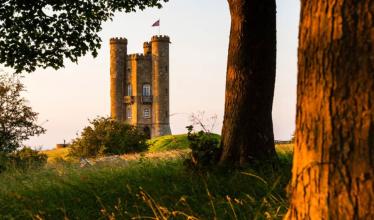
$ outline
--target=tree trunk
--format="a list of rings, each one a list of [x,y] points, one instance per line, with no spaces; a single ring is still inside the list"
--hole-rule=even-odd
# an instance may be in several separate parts
[[[285,219],[374,219],[374,44],[374,0],[336,0],[332,1],[320,0],[302,0],[299,39],[298,85],[296,145],[294,151],[293,174],[291,186],[291,207]]]
[[[221,143],[222,151],[220,159],[221,164],[230,164],[242,166],[256,160],[269,160],[273,161],[276,157],[274,143],[274,139],[272,119],[272,107],[274,91],[276,60],[276,7],[275,0],[228,0],[231,14],[231,27],[227,69],[225,103],[225,111]]]

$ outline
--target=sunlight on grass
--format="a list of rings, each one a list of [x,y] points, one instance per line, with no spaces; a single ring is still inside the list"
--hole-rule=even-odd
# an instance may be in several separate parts
[[[276,150],[279,155],[279,153],[282,154],[292,154],[294,145],[293,143],[289,144],[276,144]]]
[[[170,135],[158,137],[152,139],[147,141],[147,143],[149,146],[149,151],[151,152],[155,152],[171,150],[180,149],[187,149],[189,144],[187,138],[187,134],[182,134],[178,135]]]
[[[59,149],[45,150],[41,152],[44,153],[48,156],[48,162],[53,162],[57,160],[62,159],[66,160],[69,152],[69,148],[61,148]]]
[[[143,160],[125,161],[113,164],[107,163],[84,168],[79,168],[78,164],[58,164],[39,170],[31,171],[27,173],[6,173],[0,174],[0,216],[11,219],[75,219],[128,219],[149,217],[163,219],[213,219],[215,215],[220,219],[263,219],[267,218],[278,219],[282,218],[287,208],[287,202],[284,189],[290,175],[290,163],[284,164],[279,172],[264,170],[256,172],[250,169],[240,171],[222,170],[215,170],[208,173],[196,173],[186,169],[181,159],[156,160],[152,159],[141,159]]]
[[[69,148],[43,151],[48,155],[50,163],[43,169],[24,172],[7,172],[0,174],[0,216],[6,219],[155,219],[275,219],[282,219],[287,210],[288,202],[285,189],[291,174],[292,152],[293,144],[283,144],[275,146],[281,162],[279,170],[275,171],[270,167],[255,171],[249,168],[238,171],[226,169],[216,169],[205,173],[188,170],[183,163],[184,159],[189,152],[187,135],[170,135],[153,139],[148,141],[150,147],[148,152],[135,154],[121,155],[114,161],[94,161],[92,166],[81,168],[77,162],[66,161]]]

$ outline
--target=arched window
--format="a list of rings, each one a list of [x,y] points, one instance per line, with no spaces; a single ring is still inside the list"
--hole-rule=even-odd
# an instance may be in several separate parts
[[[143,96],[151,96],[151,85],[149,84],[144,84],[143,87]]]
[[[132,111],[131,107],[127,107],[126,112],[126,117],[129,119],[133,118],[132,117]]]
[[[146,118],[150,118],[150,114],[151,116],[150,112],[150,108],[144,108],[143,113],[143,117]]]
[[[127,84],[127,96],[132,96],[132,85],[131,84]]]

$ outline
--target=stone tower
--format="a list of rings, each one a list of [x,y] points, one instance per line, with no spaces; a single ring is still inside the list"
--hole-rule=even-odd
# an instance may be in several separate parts
[[[170,41],[169,37],[165,36],[154,36],[151,41],[152,61],[152,67],[153,95],[154,99],[153,104],[153,129],[152,131],[155,136],[160,136],[164,134],[170,134],[169,115],[169,47]]]
[[[123,38],[114,38],[110,40],[111,62],[111,116],[116,119],[136,126],[141,129],[150,137],[156,137],[171,134],[169,119],[169,50],[170,38],[167,36],[153,36],[150,42],[143,43],[144,54],[131,54],[127,55],[127,41]]]
[[[127,44],[127,39],[123,38],[111,38],[110,41],[110,87],[111,109],[111,117],[117,120],[122,121],[124,118],[124,105],[123,101],[124,93],[124,72],[126,68]]]

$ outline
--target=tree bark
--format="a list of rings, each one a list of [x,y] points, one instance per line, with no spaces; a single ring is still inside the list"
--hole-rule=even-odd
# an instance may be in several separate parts
[[[301,0],[301,15],[299,37],[299,51],[297,101],[296,144],[294,151],[293,174],[291,185],[291,206],[285,219],[374,219],[374,65],[374,0],[335,0],[331,1],[321,0]]]
[[[276,5],[275,0],[228,0],[231,16],[231,27],[226,80],[225,111],[221,142],[222,152],[220,158],[220,164],[232,164],[241,166],[252,162],[255,160],[269,160],[273,161],[276,157],[274,143],[274,139],[272,119],[272,107],[274,91],[276,60]]]

